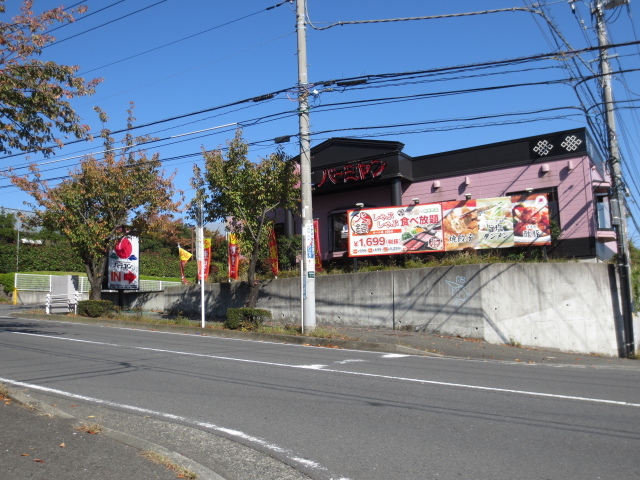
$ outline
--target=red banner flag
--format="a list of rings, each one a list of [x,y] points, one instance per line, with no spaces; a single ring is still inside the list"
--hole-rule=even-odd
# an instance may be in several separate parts
[[[279,272],[278,255],[277,244],[275,231],[272,227],[269,234],[268,242],[269,258],[269,262],[271,266],[271,270],[274,276],[277,277]]]
[[[206,238],[203,240],[204,246],[204,268],[203,272],[205,281],[208,279],[210,270],[211,249],[212,239],[210,238]],[[198,279],[200,279],[201,273],[201,268],[200,261],[198,261]]]
[[[239,277],[239,259],[240,257],[239,246],[237,242],[237,235],[233,233],[228,233],[228,275],[229,279],[237,280]]]
[[[319,230],[320,232],[319,224],[319,220],[315,218],[313,222],[314,228],[314,232],[315,254],[315,271],[323,271],[322,262],[320,248],[320,243]]]

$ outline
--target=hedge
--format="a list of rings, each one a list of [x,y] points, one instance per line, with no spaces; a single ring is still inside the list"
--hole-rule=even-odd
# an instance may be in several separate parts
[[[225,328],[231,329],[250,330],[256,330],[264,321],[272,318],[270,310],[250,308],[228,308],[226,314],[226,319],[224,323]]]
[[[94,317],[94,318],[103,316],[110,313],[114,311],[115,308],[112,302],[107,300],[84,300],[78,302],[78,314],[83,316]]]

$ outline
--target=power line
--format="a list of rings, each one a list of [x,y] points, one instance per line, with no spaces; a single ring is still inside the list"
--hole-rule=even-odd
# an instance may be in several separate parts
[[[90,13],[83,14],[76,19],[75,18],[73,23],[77,23],[77,22],[85,19],[103,11],[116,5],[124,2],[126,0],[120,0],[100,9]],[[66,23],[60,26],[47,30],[48,34],[52,32],[70,25],[70,23]],[[85,2],[81,1],[72,6],[64,9],[68,10]]]
[[[244,16],[228,21],[207,29],[201,31],[164,44],[136,54],[123,58],[110,63],[81,72],[80,75],[85,75],[94,71],[98,70],[138,57],[161,49],[181,42],[229,25],[254,16],[264,12],[272,10],[285,4],[290,2],[287,0]]]
[[[93,31],[116,22],[123,19],[149,9],[169,0],[161,0],[157,2],[130,13],[96,26],[76,34],[57,41],[51,43],[41,48],[44,49],[59,44],[82,35]]]

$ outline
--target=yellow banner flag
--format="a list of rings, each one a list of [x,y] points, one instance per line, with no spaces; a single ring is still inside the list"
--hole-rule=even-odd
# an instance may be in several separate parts
[[[180,247],[178,247],[179,249],[179,256],[181,261],[185,262],[189,260],[192,256],[192,254]]]

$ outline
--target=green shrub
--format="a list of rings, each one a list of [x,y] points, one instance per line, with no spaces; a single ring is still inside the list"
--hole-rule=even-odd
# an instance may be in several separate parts
[[[12,293],[15,286],[15,273],[2,273],[0,276],[0,285],[3,285],[4,291],[8,295]]]
[[[270,310],[250,308],[229,308],[226,313],[226,320],[224,323],[225,328],[232,329],[238,329],[246,331],[255,331],[264,321],[272,318]]]
[[[112,302],[107,300],[84,300],[78,302],[78,314],[84,316],[92,317],[94,318],[104,316],[104,315],[114,311],[114,306]]]

